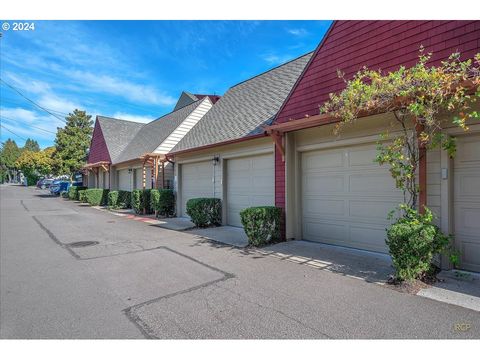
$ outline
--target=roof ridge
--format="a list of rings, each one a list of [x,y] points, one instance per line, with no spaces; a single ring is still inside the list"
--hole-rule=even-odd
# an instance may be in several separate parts
[[[110,120],[122,121],[132,123],[143,125],[146,124],[137,121],[121,119],[112,117],[105,116],[101,115],[97,115],[97,118],[101,118],[105,119]]]
[[[287,65],[301,58],[311,54],[316,50],[312,50],[307,53],[304,54],[296,57],[284,63],[280,64],[276,66],[249,78],[231,86],[229,89],[231,89],[246,82],[270,72],[279,68]]]
[[[149,124],[162,119],[163,118],[167,116],[175,113],[181,110],[198,102],[202,101],[207,97],[200,99],[193,102],[175,110],[165,114],[155,119],[148,123],[145,123],[145,125]]]

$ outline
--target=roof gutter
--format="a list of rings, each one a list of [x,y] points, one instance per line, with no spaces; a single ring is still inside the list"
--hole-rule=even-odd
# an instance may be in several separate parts
[[[262,132],[262,133],[231,140],[229,140],[217,143],[202,146],[194,148],[172,152],[168,153],[168,156],[174,156],[203,150],[231,144],[240,143],[246,141],[262,138],[267,136],[266,132]]]

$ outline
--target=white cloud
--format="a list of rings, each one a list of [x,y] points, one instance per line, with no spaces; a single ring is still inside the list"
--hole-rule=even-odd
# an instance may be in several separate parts
[[[52,109],[56,111],[68,114],[69,113],[73,112],[74,109],[82,109],[83,107],[78,104],[71,101],[58,96],[53,93],[48,93],[41,96],[37,101],[41,106],[48,109]]]
[[[0,111],[1,122],[5,127],[19,135],[26,138],[28,137],[40,140],[53,140],[57,127],[61,127],[63,123],[49,115],[40,114],[39,112],[28,110],[21,108],[2,108]],[[8,136],[13,135],[6,132],[2,135]]]
[[[88,72],[76,71],[71,73],[72,78],[82,82],[87,89],[123,97],[128,100],[148,104],[164,106],[169,106],[175,104],[176,99],[159,91],[155,88],[147,85],[139,84],[113,77],[108,75],[99,75]]]
[[[279,65],[284,63],[292,59],[292,56],[290,55],[280,55],[269,53],[271,54],[266,54],[262,56],[263,60],[267,62],[270,65]]]
[[[302,28],[295,28],[291,29],[287,29],[287,32],[292,35],[297,36],[303,36],[308,35],[308,31],[306,29]]]
[[[119,119],[132,121],[142,123],[148,123],[154,120],[155,119],[151,116],[145,116],[132,114],[120,112],[117,112],[111,117]]]

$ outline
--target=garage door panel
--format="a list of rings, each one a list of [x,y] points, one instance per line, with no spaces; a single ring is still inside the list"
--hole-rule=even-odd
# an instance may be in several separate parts
[[[480,201],[480,193],[479,189],[480,179],[480,169],[476,172],[470,171],[462,171],[460,170],[455,172],[454,181],[455,190],[455,194],[456,200],[474,201],[476,202]]]
[[[385,242],[385,227],[379,226],[366,226],[350,225],[350,239],[356,239],[356,240],[362,249],[381,252],[389,252]]]
[[[313,174],[304,174],[303,189],[306,194],[315,194],[324,195],[335,193],[343,193],[345,190],[345,180],[343,175],[335,175],[329,176]]]
[[[361,193],[359,194],[372,193],[377,194],[382,193],[391,194],[392,192],[399,193],[399,192],[393,185],[393,180],[389,173],[385,173],[378,171],[367,174],[355,174],[349,176],[349,184],[351,193]]]
[[[399,204],[394,202],[388,201],[373,201],[362,199],[364,200],[357,200],[349,201],[349,213],[350,217],[367,219],[374,222],[387,225],[388,223],[387,214]]]
[[[304,170],[308,171],[309,169],[328,168],[344,168],[344,155],[342,151],[336,151],[329,151],[324,153],[322,157],[318,157],[314,155],[312,156],[307,154],[304,158]]]
[[[375,168],[380,166],[374,162],[376,155],[376,149],[372,149],[371,146],[363,149],[358,149],[354,151],[348,151],[348,162],[351,167],[359,166]]]
[[[131,189],[131,178],[130,180],[131,174],[129,174],[128,169],[123,169],[118,171],[118,186],[119,190],[130,191]]]
[[[248,207],[270,205],[274,205],[274,163],[273,154],[227,160],[227,189],[226,194],[227,222],[229,225],[242,227],[239,212]]]
[[[181,183],[182,205],[181,215],[187,217],[186,210],[186,205],[187,201],[193,198],[206,197],[212,197],[213,191],[213,185],[212,178],[213,174],[212,165],[210,162],[198,162],[200,163],[182,164],[181,167]]]
[[[345,201],[341,200],[331,200],[315,198],[309,198],[305,199],[304,208],[304,216],[321,215],[325,215],[340,216],[345,213]]]
[[[376,154],[376,144],[371,144],[340,149],[315,151],[302,154],[302,203],[303,235],[304,239],[382,252],[388,252],[385,243],[386,233],[385,229],[389,222],[388,213],[403,201],[403,194],[395,188],[395,184],[386,167],[382,167],[372,161]],[[333,167],[332,154],[336,155],[338,167]],[[328,161],[323,160],[326,156]]]
[[[454,160],[454,223],[456,243],[461,252],[461,267],[467,270],[480,271],[480,166],[480,135],[473,135],[466,137],[457,137],[457,154]]]
[[[322,241],[329,242],[341,242],[345,241],[348,237],[348,230],[346,224],[338,223],[337,224],[329,222],[322,222],[315,219],[304,218],[304,227],[305,237],[310,240]]]

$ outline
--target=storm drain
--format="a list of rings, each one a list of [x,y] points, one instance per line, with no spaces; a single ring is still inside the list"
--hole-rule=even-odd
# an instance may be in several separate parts
[[[67,244],[66,245],[73,248],[78,248],[91,246],[99,244],[99,242],[97,241],[78,241],[80,242],[75,242]]]

